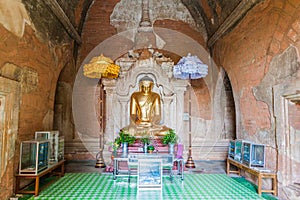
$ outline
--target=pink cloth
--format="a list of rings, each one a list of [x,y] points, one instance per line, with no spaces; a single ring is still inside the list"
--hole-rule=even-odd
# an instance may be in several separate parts
[[[183,144],[179,144],[178,142],[177,146],[177,150],[176,157],[178,159],[182,158],[183,152]]]

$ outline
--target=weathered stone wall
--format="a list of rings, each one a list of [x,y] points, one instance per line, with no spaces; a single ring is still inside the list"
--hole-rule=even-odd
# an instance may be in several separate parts
[[[214,49],[214,54],[216,58],[225,69],[231,81],[236,104],[236,109],[240,116],[237,120],[237,138],[246,139],[261,143],[267,144],[268,153],[267,156],[267,166],[279,171],[279,186],[288,180],[282,180],[281,174],[288,169],[285,167],[280,167],[280,162],[284,162],[286,155],[280,154],[280,146],[277,150],[278,141],[279,135],[284,135],[284,132],[277,133],[278,125],[274,120],[274,109],[279,109],[274,106],[273,86],[278,85],[286,85],[294,79],[299,69],[299,56],[298,52],[300,47],[300,26],[299,15],[300,5],[299,1],[285,1],[264,1],[251,10],[238,26],[230,33],[221,39],[216,45]],[[282,196],[283,194],[281,186],[279,191]],[[295,119],[291,114],[290,117]]]
[[[66,41],[71,42],[71,40],[62,24],[49,8],[43,0],[24,0],[22,1],[25,6],[31,21],[34,25],[35,29],[37,30],[36,34],[44,40],[50,40],[54,44],[60,44],[66,42]],[[58,3],[69,19],[72,24],[73,24],[75,28],[78,23],[78,19],[76,22],[75,14],[75,10],[77,5],[80,0],[67,1],[59,0]]]
[[[83,29],[82,36],[83,44],[81,47],[78,63],[80,65],[90,51],[100,43],[106,39],[112,36],[117,33],[115,28],[111,25],[110,24],[110,16],[112,12],[114,7],[119,1],[120,0],[113,0],[104,2],[104,1],[99,0],[95,0],[90,9]]]
[[[20,98],[20,107],[18,129],[14,154],[7,164],[5,176],[1,180],[1,199],[7,199],[13,193],[14,183],[14,173],[17,173],[19,161],[19,154],[20,142],[26,140],[30,140],[34,138],[34,132],[40,130],[48,130],[53,128],[54,103],[57,80],[62,68],[72,60],[72,53],[70,44],[65,45],[62,43],[51,42],[47,37],[50,33],[43,33],[45,37],[41,37],[40,33],[37,31],[39,24],[34,25],[30,22],[19,25],[24,27],[21,35],[13,32],[18,25],[14,24],[10,26],[2,26],[9,21],[0,23],[0,36],[1,40],[0,47],[0,72],[1,76],[19,82],[21,89],[18,94]],[[16,16],[11,16],[18,22],[17,13]],[[65,41],[63,36],[60,42]]]
[[[115,27],[122,26],[121,32],[127,30],[134,27],[128,27],[120,22],[119,24],[115,22],[113,26],[110,18],[115,7],[119,0],[114,0],[106,2],[96,0],[93,4],[90,9],[89,14],[86,20],[82,35],[83,43],[78,63],[80,64],[91,50],[106,39],[115,35],[118,31]],[[189,36],[197,41],[202,45],[205,46],[204,38],[197,30],[187,23],[184,23],[186,16],[181,16],[183,20],[180,20],[180,16],[177,20],[171,20],[170,17],[166,14],[165,18],[159,18],[154,22],[154,27],[160,27],[167,28],[181,32]],[[142,10],[138,10],[136,15],[141,15]],[[155,11],[163,13],[166,12],[165,10]],[[133,13],[127,13],[128,16]],[[174,6],[173,4],[168,6]],[[126,13],[124,10],[124,16]]]
[[[19,111],[20,98],[19,94],[20,92],[20,82],[6,78],[0,76],[0,139],[0,148],[1,152],[0,157],[0,187],[1,197],[0,198],[5,197],[11,193],[14,183],[14,176],[11,175],[14,173],[14,161],[16,142],[17,137],[18,133]]]
[[[287,114],[289,114],[290,124],[294,129],[299,130],[300,130],[300,104],[291,104],[293,105],[289,105],[289,110],[292,110]],[[298,143],[298,140],[297,141]]]

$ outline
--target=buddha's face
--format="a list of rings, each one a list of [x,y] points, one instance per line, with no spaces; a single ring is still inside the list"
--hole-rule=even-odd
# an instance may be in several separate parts
[[[140,88],[141,92],[146,93],[146,94],[151,92],[153,86],[153,82],[149,81],[144,81],[140,82]]]

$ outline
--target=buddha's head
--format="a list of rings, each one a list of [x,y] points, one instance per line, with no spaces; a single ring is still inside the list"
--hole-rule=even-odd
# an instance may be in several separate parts
[[[146,94],[151,92],[152,89],[154,85],[153,78],[152,80],[149,76],[145,76],[141,79],[140,79],[139,83],[140,91]]]

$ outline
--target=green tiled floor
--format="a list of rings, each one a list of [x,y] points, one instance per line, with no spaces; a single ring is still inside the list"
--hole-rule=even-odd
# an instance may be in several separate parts
[[[128,184],[127,178],[119,178],[115,181],[113,180],[112,175],[97,173],[66,173],[64,177],[60,178],[59,180],[43,190],[38,197],[33,197],[30,199],[74,199],[72,200],[81,199],[104,199],[118,199],[116,200],[128,199],[132,200],[137,199],[141,199],[145,200],[149,199],[154,200],[161,199],[166,200],[170,199],[174,200],[183,199],[212,199],[219,200],[223,199],[238,200],[245,199],[249,200],[260,199],[266,199],[257,194],[256,191],[250,189],[241,182],[229,177],[225,174],[186,174],[183,182],[179,177],[175,177],[173,183],[171,183],[169,177],[163,177],[163,187],[162,191],[137,191],[136,178],[132,178],[130,184]]]

